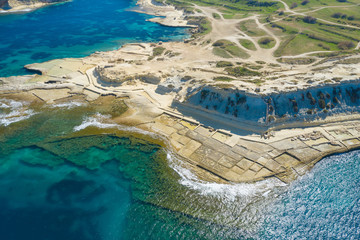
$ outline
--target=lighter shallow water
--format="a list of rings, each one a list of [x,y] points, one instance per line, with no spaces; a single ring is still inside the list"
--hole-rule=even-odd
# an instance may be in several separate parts
[[[227,185],[201,182],[177,160],[171,152],[167,152],[159,145],[131,136],[130,129],[110,122],[105,112],[100,113],[91,107],[78,103],[31,109],[31,115],[24,119],[12,117],[15,110],[24,115],[28,114],[29,107],[22,102],[0,100],[1,119],[9,117],[7,123],[0,126],[1,169],[0,174],[0,199],[2,206],[0,213],[0,234],[8,239],[22,239],[29,235],[42,239],[240,239],[248,238],[261,239],[345,239],[358,239],[360,235],[359,227],[360,193],[360,155],[359,151],[328,157],[321,162],[309,173],[288,186],[274,179],[253,184],[243,184]],[[142,132],[145,139],[149,137],[148,133]]]

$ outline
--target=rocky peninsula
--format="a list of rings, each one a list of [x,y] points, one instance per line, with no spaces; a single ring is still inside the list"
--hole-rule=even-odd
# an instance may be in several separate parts
[[[34,75],[0,78],[0,92],[2,97],[40,101],[50,104],[78,99],[89,103],[108,95],[115,99],[121,99],[127,106],[126,112],[111,119],[117,123],[132,126],[159,134],[200,179],[224,183],[235,182],[252,182],[274,177],[286,182],[290,182],[305,173],[324,157],[331,154],[349,151],[360,147],[360,62],[358,46],[349,51],[328,55],[329,51],[313,51],[296,55],[275,57],[283,42],[277,32],[257,15],[240,18],[226,18],[217,8],[192,5],[195,10],[189,14],[182,8],[165,5],[154,5],[150,0],[138,1],[140,7],[135,10],[165,17],[150,20],[169,26],[191,27],[193,37],[182,42],[168,42],[128,44],[117,50],[106,52],[97,52],[87,57],[75,59],[60,59],[26,66]],[[262,36],[251,36],[241,25],[250,22],[260,32],[272,39],[273,46],[263,47]],[[116,104],[114,99],[106,104]]]
[[[67,1],[68,0],[0,0],[0,13],[9,13],[23,11],[29,11],[33,10],[49,5]]]

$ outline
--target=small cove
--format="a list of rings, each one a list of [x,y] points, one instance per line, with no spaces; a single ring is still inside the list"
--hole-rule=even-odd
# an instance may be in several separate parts
[[[87,56],[97,51],[105,51],[114,50],[119,48],[126,43],[141,42],[174,41],[180,41],[188,37],[187,29],[181,28],[166,27],[145,20],[152,16],[129,11],[135,5],[136,1],[124,0],[105,0],[100,2],[93,0],[74,0],[72,1],[46,7],[27,13],[18,13],[14,14],[0,15],[0,77],[29,74],[22,66],[30,63],[49,61],[47,60],[62,58],[82,57]]]

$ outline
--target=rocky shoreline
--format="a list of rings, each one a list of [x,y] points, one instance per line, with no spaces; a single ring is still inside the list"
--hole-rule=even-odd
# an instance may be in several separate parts
[[[14,13],[21,12],[28,12],[36,10],[36,9],[44,7],[49,5],[56,4],[63,2],[70,1],[68,0],[41,0],[37,1],[27,0],[1,0],[0,3],[0,14]]]
[[[153,4],[151,0],[138,0],[136,4],[139,7],[137,7],[131,10],[133,11],[150,15],[159,16],[159,17],[152,18],[147,20],[148,21],[154,22],[165,26],[176,27],[180,27],[195,28],[198,26],[190,24],[189,24],[187,20],[185,18],[184,12],[180,10],[178,10],[173,6],[165,5],[167,6],[158,6]]]
[[[172,107],[173,99],[179,97],[172,93],[164,94],[157,91],[160,83],[152,83],[145,80],[130,79],[125,81],[120,85],[104,85],[96,71],[96,66],[102,65],[100,59],[105,62],[112,61],[114,54],[121,54],[134,64],[140,64],[134,59],[144,55],[129,54],[129,50],[138,45],[131,44],[117,51],[105,53],[98,53],[84,59],[60,59],[38,64],[33,64],[26,67],[42,73],[41,75],[5,78],[2,79],[1,96],[4,97],[17,95],[39,100],[51,104],[60,101],[70,101],[75,97],[91,102],[102,96],[111,95],[124,100],[129,109],[126,113],[113,119],[117,123],[133,126],[162,135],[169,141],[170,145],[181,158],[190,163],[191,168],[202,180],[221,182],[252,182],[261,180],[271,177],[275,177],[285,182],[289,182],[306,173],[320,159],[331,154],[349,151],[360,147],[360,115],[354,111],[350,116],[338,114],[314,121],[301,121],[296,123],[286,122],[281,129],[269,129],[251,128],[240,121],[221,119],[223,115],[203,112],[203,117],[207,118],[209,125],[197,120],[197,115],[201,113],[201,109],[190,109],[190,114],[185,114]],[[237,128],[229,128],[229,123]]]

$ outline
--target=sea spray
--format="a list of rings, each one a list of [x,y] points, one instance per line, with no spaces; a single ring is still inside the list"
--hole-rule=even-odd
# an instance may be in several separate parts
[[[102,129],[111,128],[115,128],[120,131],[124,132],[135,133],[144,135],[149,136],[154,139],[157,139],[166,142],[168,141],[162,136],[158,134],[144,130],[139,128],[123,125],[116,123],[111,120],[111,115],[102,114],[97,112],[97,113],[91,116],[88,116],[84,117],[83,122],[79,125],[74,127],[73,130],[75,132],[82,130],[88,127],[96,127]]]
[[[103,115],[99,113],[97,113],[94,115],[89,117],[85,117],[84,121],[78,126],[75,126],[74,129],[75,132],[78,131],[82,130],[88,127],[93,126],[99,128],[113,128],[118,126],[117,124],[113,123],[104,123],[104,120],[109,120],[111,116],[107,115]]]
[[[176,157],[174,153],[168,151],[167,156],[168,161],[171,167],[181,176],[181,180],[179,182],[183,185],[198,191],[200,194],[213,196],[228,201],[236,201],[240,197],[250,197],[263,195],[264,196],[268,195],[270,191],[276,187],[285,187],[286,184],[277,179],[269,179],[261,181],[254,183],[235,183],[223,184],[212,182],[208,182],[201,180],[192,172],[181,164],[180,160]]]
[[[0,126],[5,126],[5,127],[13,123],[21,121],[27,119],[36,114],[33,110],[29,109],[28,108],[29,103],[6,99],[0,99]]]
[[[82,102],[76,101],[72,101],[68,102],[60,103],[48,105],[45,107],[54,108],[62,108],[71,109],[73,108],[86,106],[87,104]]]

